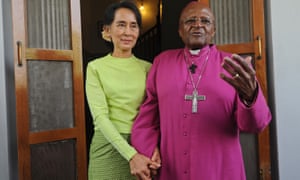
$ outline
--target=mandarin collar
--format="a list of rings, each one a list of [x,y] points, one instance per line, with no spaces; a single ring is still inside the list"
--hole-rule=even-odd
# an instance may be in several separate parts
[[[184,49],[185,53],[190,57],[199,57],[203,55],[203,54],[207,54],[208,50],[209,52],[210,46],[211,45],[207,45],[201,49],[200,50],[198,53],[199,54],[192,54],[188,48],[186,46]]]

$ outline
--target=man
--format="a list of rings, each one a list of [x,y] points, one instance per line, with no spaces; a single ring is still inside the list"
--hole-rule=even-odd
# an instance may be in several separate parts
[[[153,159],[158,159],[156,149],[158,147],[161,159],[161,166],[157,178],[164,180],[246,180],[239,138],[240,131],[256,133],[261,132],[269,123],[271,119],[271,114],[255,76],[255,71],[251,66],[251,57],[244,58],[217,50],[215,45],[210,44],[215,34],[215,19],[210,9],[206,5],[196,1],[192,1],[182,11],[179,22],[179,34],[185,45],[183,49],[167,50],[156,57],[147,78],[147,97],[133,126],[131,139],[134,147],[141,153]]]

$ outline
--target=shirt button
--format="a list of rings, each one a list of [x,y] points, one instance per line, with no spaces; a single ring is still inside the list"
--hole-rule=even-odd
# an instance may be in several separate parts
[[[184,155],[187,155],[188,154],[187,151],[184,151]]]
[[[187,136],[187,132],[184,132],[183,135],[186,136]]]
[[[187,118],[187,114],[184,114],[183,117],[186,118]]]

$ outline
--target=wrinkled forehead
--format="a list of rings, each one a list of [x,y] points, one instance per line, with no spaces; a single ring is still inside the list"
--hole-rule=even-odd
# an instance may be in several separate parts
[[[206,17],[212,20],[215,20],[214,16],[210,9],[207,5],[197,2],[191,2],[193,3],[189,3],[182,11],[180,18],[181,21],[188,18],[193,17]]]

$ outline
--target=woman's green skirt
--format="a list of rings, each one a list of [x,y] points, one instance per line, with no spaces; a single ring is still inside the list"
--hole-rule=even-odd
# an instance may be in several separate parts
[[[106,139],[100,131],[95,131],[90,148],[89,156],[88,179],[91,180],[135,180],[136,178],[130,174],[130,169],[129,162],[123,157],[121,155]],[[130,134],[121,134],[129,143],[130,138]]]

